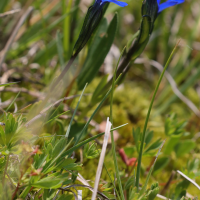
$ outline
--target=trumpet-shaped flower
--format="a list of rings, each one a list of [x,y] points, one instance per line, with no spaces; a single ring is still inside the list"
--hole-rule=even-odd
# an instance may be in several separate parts
[[[90,7],[89,8],[86,15],[78,40],[77,40],[73,50],[73,54],[74,56],[78,54],[82,49],[90,38],[92,34],[98,25],[102,18],[105,11],[106,5],[108,5],[108,3],[114,3],[122,7],[124,7],[128,5],[127,3],[115,0],[95,0],[94,4]]]
[[[143,17],[147,15],[148,16],[152,19],[150,19],[151,22],[150,35],[153,29],[154,23],[160,12],[161,12],[165,9],[172,6],[183,3],[186,0],[167,0],[166,2],[162,3],[161,4],[161,0],[145,0],[143,1],[142,10],[142,15]]]
[[[126,2],[123,2],[115,0],[95,0],[101,4],[105,3],[106,2],[114,3],[118,5],[119,6],[124,7],[128,5]]]
[[[178,4],[180,4],[184,2],[184,0],[168,0],[165,2],[160,4],[160,0],[157,0],[158,8],[158,13],[159,13],[165,9],[169,7],[174,6]]]

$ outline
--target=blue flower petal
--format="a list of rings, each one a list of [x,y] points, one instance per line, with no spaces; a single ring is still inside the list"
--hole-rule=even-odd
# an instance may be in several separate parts
[[[159,5],[158,13],[159,13],[165,9],[172,6],[179,4],[184,2],[184,0],[168,0],[168,1],[163,3]],[[160,0],[156,0],[158,1]]]
[[[124,7],[128,5],[126,2],[123,2],[115,0],[102,0],[102,3],[107,2],[109,2],[117,4],[119,6]]]
[[[162,0],[157,0],[157,4],[160,5],[160,1]]]

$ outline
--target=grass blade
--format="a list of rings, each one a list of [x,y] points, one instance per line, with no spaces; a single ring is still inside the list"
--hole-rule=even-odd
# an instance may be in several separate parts
[[[144,193],[146,190],[147,185],[153,170],[155,164],[159,155],[162,148],[165,142],[164,140],[163,142],[159,149],[153,164],[151,167],[149,172],[148,173],[145,183],[140,192],[140,197],[143,193],[144,195]]]
[[[75,145],[71,148],[67,150],[64,154],[65,156],[72,153],[74,151],[84,145],[91,141],[92,141],[101,136],[105,134],[105,132],[104,132],[102,133],[101,133],[92,137],[90,137],[90,138],[83,141]],[[112,131],[116,130],[128,124],[124,124],[122,125],[117,127],[110,130]]]
[[[65,62],[64,61],[64,57],[63,59],[64,52],[61,40],[61,36],[60,31],[57,31],[56,37],[56,41],[58,54],[59,59],[62,71],[64,68]]]
[[[107,146],[110,133],[110,130],[112,125],[109,120],[109,118],[107,118],[107,122],[106,126],[104,139],[103,144],[103,145],[100,157],[98,166],[95,179],[94,190],[92,196],[92,200],[95,200],[97,193],[99,183],[101,175],[103,165],[106,152],[106,150]]]
[[[157,92],[163,77],[165,72],[167,68],[168,67],[173,55],[174,54],[177,47],[180,41],[180,39],[174,48],[164,68],[162,73],[161,74],[155,89],[150,105],[148,111],[147,116],[145,120],[145,123],[142,135],[141,143],[138,159],[138,163],[136,177],[136,183],[137,191],[139,191],[139,182],[141,166],[142,157],[144,144],[145,136],[146,131],[148,122],[150,115],[151,111],[155,98]]]
[[[9,82],[11,83],[0,84],[0,87],[12,85],[20,82]]]
[[[14,99],[11,103],[6,110],[6,113],[8,111],[15,101],[18,97],[20,93],[19,91],[18,93]]]
[[[71,17],[69,16],[67,16],[64,21],[64,41],[63,39],[64,45],[64,52],[65,50],[67,60],[69,59],[71,55],[70,52],[70,34],[71,26],[70,28],[71,22],[70,24]],[[67,7],[66,4],[66,0],[61,1],[63,2],[63,12],[66,13],[70,12],[72,5],[73,0],[72,2],[72,0],[68,0]]]
[[[69,135],[72,123],[74,119],[74,117],[76,113],[80,102],[84,92],[87,86],[87,84],[86,84],[82,92],[76,107],[74,111],[74,112],[69,125],[65,136],[67,138]]]
[[[194,185],[200,190],[200,186],[194,181],[180,171],[178,169],[177,171],[178,173],[190,182]]]
[[[50,120],[45,123],[45,124],[49,123],[60,116],[68,112],[70,112],[68,111],[70,110],[66,111],[60,114],[55,117],[50,119]]]
[[[93,118],[94,116],[100,108],[109,95],[112,89],[111,87],[99,104],[89,119],[82,130],[78,138],[75,142],[74,146],[77,145],[77,144],[81,138],[83,134],[86,130],[90,122]],[[121,76],[120,75],[116,81],[115,80],[115,85],[117,84],[120,79]]]
[[[113,157],[115,169],[116,174],[118,183],[119,185],[120,194],[122,199],[125,200],[125,199],[122,186],[120,177],[119,172],[119,168],[118,168],[116,152],[115,147],[115,143],[114,138],[113,131],[111,131],[111,135],[112,151]],[[113,101],[113,96],[115,84],[116,75],[118,66],[122,56],[126,48],[127,47],[124,47],[118,60],[118,62],[115,69],[113,78],[112,83],[111,97],[110,106],[110,120],[113,125],[112,107]]]

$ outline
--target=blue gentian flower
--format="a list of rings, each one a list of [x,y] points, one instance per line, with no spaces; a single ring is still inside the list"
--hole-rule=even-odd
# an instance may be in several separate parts
[[[98,25],[102,18],[107,7],[109,3],[114,3],[122,7],[124,7],[128,5],[127,3],[115,0],[95,0],[94,4],[91,6],[89,8],[86,15],[78,40],[77,40],[73,50],[73,55],[71,56],[76,56],[82,49],[90,38],[92,34]]]
[[[159,13],[165,9],[169,7],[174,6],[178,4],[180,4],[184,2],[184,0],[168,0],[165,2],[160,4],[160,0],[157,0],[158,8],[158,13]]]
[[[126,2],[123,2],[115,0],[95,0],[99,3],[102,4],[106,2],[114,3],[118,5],[119,6],[124,7],[128,5]]]
[[[163,3],[159,3],[162,1],[160,0],[145,0],[143,1],[142,10],[142,16],[148,16],[152,19],[150,19],[151,24],[150,35],[153,30],[154,23],[159,14],[165,9],[172,6],[183,3],[186,0],[167,0],[167,1]]]

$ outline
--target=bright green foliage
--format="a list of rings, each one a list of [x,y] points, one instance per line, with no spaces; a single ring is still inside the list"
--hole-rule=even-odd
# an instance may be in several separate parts
[[[105,58],[109,51],[112,44],[113,43],[117,28],[118,23],[118,19],[117,14],[115,14],[107,29],[103,34],[105,35],[102,38],[102,30],[101,25],[99,31],[97,31],[97,35],[94,39],[94,43],[91,45],[96,45],[93,47],[93,51],[90,51],[88,55],[80,73],[78,77],[78,88],[82,90],[86,83],[90,83],[98,72],[100,70],[99,69],[103,63]],[[105,23],[105,21],[102,21],[102,23]],[[99,37],[101,37],[101,40],[99,40]],[[105,27],[102,28],[105,29]]]
[[[106,90],[103,94],[102,90],[106,85],[108,77],[108,75],[106,76],[104,76],[99,83],[95,89],[95,90],[92,96],[91,103],[95,105],[97,103],[102,99],[106,92]],[[99,92],[101,92],[101,93],[100,94],[99,96]]]
[[[181,137],[187,136],[190,134],[185,131],[185,127],[187,123],[188,122],[182,121],[184,122],[179,122],[177,118],[176,114],[171,114],[165,121],[165,133],[169,138],[169,139],[166,145],[165,144],[164,152],[167,156],[168,155],[174,150],[177,156],[178,157],[182,156],[185,154],[190,152],[195,147],[195,143],[194,141],[189,139],[181,141],[180,142]]]
[[[164,157],[158,158],[158,159],[155,164],[154,169],[154,173],[163,169],[168,165],[170,160],[169,157],[165,156]]]
[[[154,185],[153,183],[147,193],[147,200],[151,200],[155,199],[155,198],[159,191],[159,188],[158,183],[154,183]]]
[[[126,190],[128,190],[133,186],[135,186],[135,176],[132,176],[131,177],[130,176],[124,186],[125,191]],[[133,174],[135,175],[135,173]]]
[[[131,187],[129,190],[129,196],[128,200],[154,200],[159,191],[159,188],[158,183],[155,183],[151,185],[150,189],[147,189],[141,196],[138,192],[137,194],[137,190],[136,187]]]
[[[147,130],[146,135],[145,141],[144,150],[143,156],[151,156],[156,154],[156,151],[154,151],[160,148],[158,147],[160,147],[162,143],[161,139],[159,139],[153,142],[152,140],[154,135],[153,131]],[[141,132],[139,127],[135,129],[133,128],[132,132],[133,136],[137,151],[139,153],[140,146],[142,133]]]
[[[101,151],[100,149],[97,149],[97,147],[95,143],[93,141],[91,145],[88,143],[84,146],[84,156],[89,159],[93,159],[99,156],[99,155]]]
[[[184,130],[184,126],[185,127],[187,123],[185,122],[178,122],[177,115],[174,113],[172,114],[168,117],[165,120],[165,134],[168,136],[174,137],[178,137],[183,134]]]
[[[104,162],[105,166],[102,172],[101,180],[98,190],[111,199],[120,199],[119,193],[120,185],[128,200],[154,200],[157,193],[161,193],[164,186],[160,186],[160,191],[157,183],[152,185],[152,180],[166,184],[173,170],[179,170],[199,184],[200,169],[199,152],[199,120],[188,105],[182,102],[165,78],[158,91],[148,127],[150,130],[145,131],[144,145],[142,157],[141,173],[139,177],[140,189],[136,189],[136,175],[132,167],[124,163],[118,153],[118,148],[123,148],[129,158],[137,157],[141,144],[141,133],[152,93],[158,78],[158,70],[153,68],[151,59],[163,65],[168,58],[170,51],[174,46],[177,38],[184,38],[168,69],[179,90],[199,109],[199,82],[200,75],[199,30],[200,14],[197,0],[188,1],[184,4],[165,11],[157,16],[156,0],[142,1],[129,1],[130,6],[121,10],[110,4],[103,20],[96,19],[99,25],[92,35],[86,35],[85,41],[91,38],[87,44],[79,43],[74,50],[78,53],[85,44],[84,50],[77,57],[68,74],[75,81],[71,83],[67,76],[64,80],[68,86],[62,97],[53,94],[53,99],[49,99],[42,109],[46,108],[53,103],[64,96],[80,95],[79,90],[89,83],[85,93],[89,93],[81,98],[80,105],[72,98],[55,105],[37,120],[32,127],[25,127],[26,120],[25,115],[30,120],[41,111],[40,103],[49,85],[62,69],[70,56],[75,42],[78,38],[87,9],[84,2],[70,0],[69,7],[64,7],[65,0],[57,1],[37,0],[33,1],[17,0],[19,1],[0,0],[0,15],[19,7],[22,11],[0,18],[0,59],[6,52],[6,57],[1,69],[1,82],[7,76],[6,83],[0,85],[1,90],[0,149],[0,200],[17,199],[54,200],[75,199],[73,185],[78,184],[77,178],[79,172],[93,187],[97,161],[88,159],[98,158],[100,151],[93,141],[97,139],[101,141],[104,133],[97,133],[95,124],[99,124],[109,116],[111,106],[113,110],[113,126],[129,123],[119,134],[119,139],[115,140],[119,178],[113,172],[114,167],[109,145]],[[111,92],[107,77],[113,74],[105,72],[104,64],[108,51],[111,59],[110,67],[114,67],[118,59],[123,61],[127,54],[129,58],[123,69],[128,66],[130,70],[125,79],[123,73],[124,84],[115,91],[113,100],[110,107],[108,100]],[[194,185],[181,176],[176,174],[168,188],[164,196],[173,200],[185,200],[187,192],[194,196],[199,194]],[[29,5],[33,6],[34,10],[27,18],[24,24],[15,35],[14,40],[9,49],[4,51],[20,16],[23,16]],[[154,157],[161,145],[163,139],[166,139],[163,149],[153,166]],[[83,191],[83,199],[91,196],[91,192],[85,187]],[[84,146],[84,163],[80,163],[80,150]],[[126,52],[122,52],[122,60],[115,53],[121,51],[124,47],[127,43]],[[70,189],[58,193],[58,187],[70,186]],[[140,55],[139,63],[132,61]],[[99,85],[95,88],[97,80],[93,80],[98,76]],[[168,115],[170,111],[178,114]],[[94,135],[89,138],[88,132]],[[4,105],[8,100],[12,103]],[[99,102],[98,108],[93,107]],[[104,172],[107,165],[108,172]],[[128,53],[132,47],[132,53]],[[101,12],[100,17],[105,13]],[[91,118],[87,118],[92,113]]]
[[[19,140],[23,138],[22,131],[22,123],[23,123],[25,119],[21,116],[20,116],[17,118],[16,118],[10,113],[6,113],[8,114],[4,114],[4,119],[3,121],[6,127],[0,126],[0,149],[3,155],[7,155],[10,153],[14,153],[12,152],[16,150],[12,149],[19,143]]]

